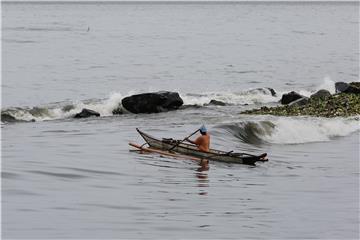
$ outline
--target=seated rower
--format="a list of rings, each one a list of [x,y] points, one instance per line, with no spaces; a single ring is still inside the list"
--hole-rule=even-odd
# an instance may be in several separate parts
[[[186,141],[190,142],[191,143],[196,145],[200,151],[207,152],[209,151],[210,140],[210,136],[207,132],[207,130],[205,126],[203,124],[200,129],[199,128],[201,135],[194,141],[193,141],[187,138]]]

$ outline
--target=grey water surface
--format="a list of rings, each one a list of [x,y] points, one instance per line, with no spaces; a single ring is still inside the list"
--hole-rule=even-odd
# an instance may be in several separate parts
[[[243,110],[277,103],[283,92],[294,90],[309,94],[320,88],[331,88],[336,81],[359,81],[359,4],[355,2],[339,3],[280,3],[276,2],[242,3],[79,3],[24,3],[2,3],[2,111],[10,109],[18,119],[31,122],[2,123],[1,185],[2,201],[2,239],[33,239],[180,239],[359,239],[359,117],[330,119],[303,117],[281,117],[240,115]],[[202,172],[196,162],[130,151],[129,142],[144,143],[134,128],[139,128],[155,136],[182,139],[202,124],[206,124],[212,137],[211,146],[218,149],[256,154],[267,152],[270,161],[251,166],[210,162],[210,169]],[[111,110],[123,97],[136,93],[160,90],[178,91],[186,104],[198,106],[176,111],[155,114],[134,114],[112,115]],[[92,106],[103,114],[101,118],[75,119],[62,109],[69,104],[76,109]],[[262,87],[273,87],[278,96],[250,91]],[[227,102],[228,106],[205,106],[211,98]],[[35,112],[28,109],[41,109]]]

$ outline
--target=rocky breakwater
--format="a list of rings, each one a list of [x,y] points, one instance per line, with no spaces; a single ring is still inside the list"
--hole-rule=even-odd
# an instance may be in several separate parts
[[[156,113],[174,110],[178,109],[179,107],[183,105],[183,101],[177,92],[159,91],[160,92],[144,93],[129,96],[124,98],[115,109],[111,110],[113,115],[118,115],[123,114],[127,112],[138,114],[139,113]],[[93,116],[99,117],[100,115],[99,113],[90,109],[83,109],[81,112],[76,114],[73,118],[85,118]]]
[[[335,117],[347,117],[360,115],[360,82],[347,83],[339,82],[335,84],[336,93],[332,95],[326,90],[320,90],[308,98],[295,92],[291,92],[283,95],[281,103],[286,105],[274,107],[268,107],[264,106],[259,109],[248,110],[241,113],[244,114],[272,115],[281,116],[305,116],[328,117],[326,118]],[[289,95],[295,96],[297,97],[289,97]],[[290,99],[293,101],[286,101]]]

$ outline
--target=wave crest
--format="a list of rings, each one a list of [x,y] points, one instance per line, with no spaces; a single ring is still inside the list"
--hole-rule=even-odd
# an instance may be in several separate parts
[[[1,111],[1,121],[4,123],[14,122],[29,121],[41,121],[61,119],[69,118],[80,112],[83,108],[87,108],[95,111],[100,113],[101,116],[109,116],[113,115],[113,111],[121,107],[121,103],[122,95],[118,93],[112,93],[108,99],[98,100],[100,99],[95,99],[83,101],[72,103],[65,102],[54,104],[48,106],[36,107],[31,108],[27,107],[19,108],[21,107],[12,108],[8,108]]]
[[[281,100],[278,96],[274,96],[274,92],[273,92],[268,88],[258,88],[256,89],[252,89],[244,91],[236,92],[214,92],[202,93],[196,94],[198,93],[188,93],[180,96],[184,101],[184,105],[198,105],[203,106],[207,104],[212,100],[215,100],[223,102],[229,105],[241,105],[258,104],[262,104],[274,102]]]
[[[231,134],[237,138],[241,139],[243,142],[253,144],[259,144],[264,143],[264,136],[269,135],[271,135],[275,126],[272,122],[268,121],[263,121],[255,122],[249,121],[246,121],[242,122],[231,124],[220,125],[219,127],[224,129]]]
[[[224,129],[236,137],[242,140],[243,142],[253,144],[269,143],[276,144],[298,144],[316,142],[329,141],[335,137],[340,137],[349,135],[356,132],[360,131],[359,117],[330,119],[326,118],[316,118],[308,117],[298,118],[280,117],[265,121],[245,121],[237,123],[217,126],[220,128]]]

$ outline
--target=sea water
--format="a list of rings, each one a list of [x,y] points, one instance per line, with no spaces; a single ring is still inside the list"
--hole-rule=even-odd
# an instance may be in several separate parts
[[[170,238],[267,239],[315,238],[359,239],[359,117],[337,118],[254,116],[239,114],[244,110],[278,104],[282,94],[294,90],[308,97],[321,88],[335,93],[334,83],[338,81],[359,81],[359,4],[355,2],[321,2],[169,3],[118,3],[112,2],[28,3],[2,3],[2,113],[11,114],[17,121],[2,124],[2,238],[42,239],[69,238],[117,238],[166,239]],[[144,143],[134,128],[138,128],[155,136],[182,139],[205,122],[211,135],[211,146],[218,149],[256,154],[267,152],[270,160],[254,167],[211,161],[209,171],[201,171],[195,162],[132,152],[128,142]],[[160,90],[177,91],[188,107],[181,110],[155,114],[111,114],[124,97],[133,94]],[[99,112],[101,117],[78,120],[71,117],[85,107]],[[226,102],[226,106],[207,106],[211,99]],[[273,96],[267,87],[273,88],[277,94]]]

